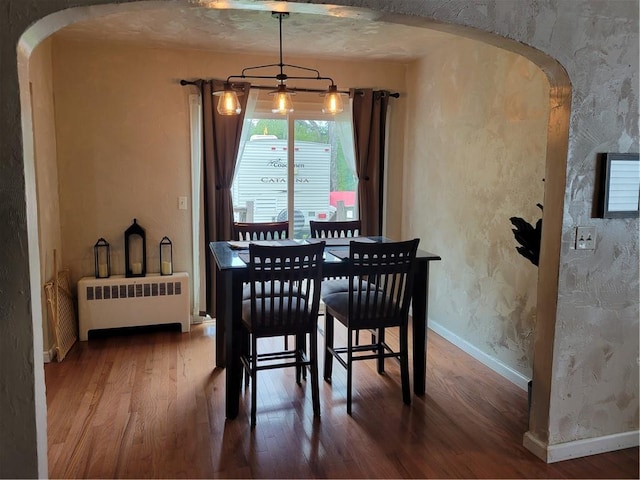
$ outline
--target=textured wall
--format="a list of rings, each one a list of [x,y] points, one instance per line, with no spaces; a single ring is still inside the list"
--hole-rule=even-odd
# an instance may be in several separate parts
[[[516,54],[469,39],[453,37],[444,48],[434,49],[412,67],[410,89],[411,95],[409,124],[423,134],[408,136],[405,162],[404,237],[421,237],[421,248],[440,254],[444,260],[433,265],[430,292],[430,319],[524,376],[531,378],[533,362],[533,335],[535,327],[538,269],[516,252],[510,217],[519,216],[534,224],[542,213],[535,205],[543,202],[549,86],[544,74],[531,62]]]
[[[464,33],[531,56],[552,77],[552,87],[545,198],[547,232],[543,232],[543,261],[545,265],[538,288],[548,297],[557,283],[557,306],[549,301],[539,302],[535,344],[532,434],[544,444],[552,445],[576,440],[638,430],[639,270],[638,219],[603,220],[592,217],[598,156],[602,152],[638,152],[640,135],[638,130],[639,46],[638,2],[634,0],[522,2],[503,0],[483,2],[456,0],[450,2],[401,0],[392,2],[364,0],[357,5],[391,13],[406,13],[435,18],[451,24],[472,26],[521,43],[508,44],[472,30]],[[533,52],[526,52],[526,45],[532,46],[559,62],[568,75],[572,91],[566,169],[562,163],[565,105],[562,99],[568,88],[563,84],[561,71],[551,62]],[[571,248],[576,225],[592,225],[597,228],[598,246],[595,251],[579,252]],[[565,198],[560,198],[553,183],[566,180]],[[555,228],[561,228],[561,242],[555,242]],[[558,253],[557,275],[554,267],[548,267]],[[548,209],[562,206],[561,217]],[[348,5],[353,1],[339,0],[333,3]]]
[[[555,443],[638,429],[638,220],[600,220],[590,218],[598,151],[638,151],[638,9],[636,0],[608,2],[593,0],[534,2],[452,0],[445,3],[439,0],[333,0],[334,4],[355,5],[381,12],[413,15],[411,23],[428,16],[446,23],[470,26],[516,40],[509,48],[523,49],[527,43],[561,62],[571,80],[572,98],[567,169],[557,151],[547,153],[561,168],[558,181],[567,185],[563,199],[553,201],[563,205],[560,224],[563,240],[556,269],[551,267],[546,288],[552,294],[558,281],[558,292],[545,308],[545,318],[537,318],[534,366],[539,365],[538,388],[534,389],[534,403],[539,403],[534,432],[543,443]],[[35,363],[34,352],[42,349],[39,303],[38,283],[30,280],[39,277],[39,259],[34,261],[28,250],[37,251],[37,243],[26,232],[37,232],[37,225],[26,216],[27,205],[35,209],[35,189],[32,145],[21,136],[21,114],[26,132],[31,128],[29,113],[20,112],[16,49],[19,37],[34,22],[53,12],[72,6],[98,4],[102,0],[5,0],[0,11],[0,90],[3,96],[0,117],[0,219],[5,227],[0,232],[0,320],[0,404],[2,411],[0,418],[0,476],[46,476],[46,421],[43,417],[45,397],[41,363]],[[572,227],[577,223],[597,226],[600,247],[589,254],[570,250]],[[560,132],[553,142],[562,145],[562,111],[556,120],[555,111],[566,108],[555,94],[551,100],[551,123]],[[555,67],[537,59],[546,71],[553,72]],[[257,6],[255,1],[221,3]],[[43,38],[30,31],[30,37],[37,42]],[[611,335],[621,330],[632,335]],[[555,252],[547,258],[553,265]],[[546,171],[554,171],[555,162]]]

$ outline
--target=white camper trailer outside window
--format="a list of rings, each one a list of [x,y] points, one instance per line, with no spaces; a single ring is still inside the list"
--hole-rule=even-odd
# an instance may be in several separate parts
[[[296,139],[293,143],[293,156],[289,155],[290,141],[268,133],[251,135],[242,148],[236,168],[232,191],[235,221],[266,222],[287,220],[292,212],[294,219],[291,226],[294,238],[305,238],[309,236],[309,220],[347,220],[356,218],[356,189],[357,183],[353,166],[345,166],[345,156],[352,156],[347,162],[353,163],[353,152],[344,153],[343,142],[336,138],[336,127],[331,125],[333,134],[320,139],[327,143]],[[281,128],[283,136],[294,130],[293,126]],[[258,119],[248,123],[258,130]],[[327,121],[318,121],[327,131]],[[340,150],[339,161],[336,160],[336,149]],[[289,122],[281,118],[270,122]],[[288,164],[291,157],[293,162],[293,168]],[[350,122],[347,137],[351,136]],[[342,168],[335,168],[339,162]],[[305,123],[314,126],[309,120]]]

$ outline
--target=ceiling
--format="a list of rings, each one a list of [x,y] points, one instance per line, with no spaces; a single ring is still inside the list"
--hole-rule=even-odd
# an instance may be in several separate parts
[[[277,53],[279,40],[278,22],[269,11],[249,10],[215,9],[179,2],[156,2],[143,8],[135,3],[121,4],[116,8],[112,8],[104,15],[75,23],[59,31],[56,35],[82,40],[87,39],[134,43],[138,45],[159,48],[183,48],[227,52],[269,54]],[[357,14],[337,16],[313,13],[292,13],[289,18],[283,20],[283,47],[285,64],[287,55],[354,59],[381,60],[399,62],[407,62],[423,56],[428,50],[451,39],[452,35],[427,28],[428,22],[422,19],[419,26],[393,23],[365,14],[360,10]]]

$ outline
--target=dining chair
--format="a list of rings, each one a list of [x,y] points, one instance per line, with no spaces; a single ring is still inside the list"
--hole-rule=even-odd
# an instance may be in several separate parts
[[[234,236],[236,240],[243,241],[283,240],[288,238],[289,221],[278,221],[276,222],[234,222]],[[242,297],[243,301],[249,299],[252,294],[249,284],[245,284],[243,288]],[[271,294],[271,291],[256,290],[255,295],[262,296],[266,293],[267,295]],[[285,349],[288,349],[288,338],[284,337]],[[280,289],[280,284],[266,287],[269,288],[274,287]]]
[[[400,242],[366,243],[354,241],[350,242],[349,263],[349,283],[351,288],[346,292],[336,293],[321,297],[325,304],[325,358],[323,375],[326,382],[331,382],[333,361],[334,357],[347,371],[347,413],[351,416],[353,361],[376,359],[378,373],[384,373],[384,360],[391,357],[397,358],[400,362],[403,403],[410,404],[410,393],[408,359],[408,313],[411,295],[416,255],[419,239]],[[334,348],[334,318],[347,328],[346,347]],[[385,328],[399,327],[399,349],[395,351],[385,342]],[[372,334],[372,342],[368,345],[353,345],[352,331],[369,330]],[[369,282],[361,282],[364,277]]]
[[[313,238],[327,238],[350,237],[355,237],[360,235],[361,229],[361,220],[345,221],[317,221],[309,220],[311,236]]]
[[[266,223],[250,222],[234,222],[234,235],[235,239],[241,241],[282,240],[288,238],[288,221],[270,222]],[[242,296],[243,300],[250,299],[251,291],[248,284],[245,284]],[[255,294],[262,296],[263,292],[259,291]],[[270,294],[270,292],[265,293]]]
[[[359,236],[361,232],[361,220],[343,221],[310,221],[310,230],[312,238],[351,238]],[[349,291],[349,282],[347,277],[328,277],[323,280],[321,290],[321,298],[334,293]],[[355,343],[359,345],[359,332],[355,332]],[[324,315],[322,309],[320,315]]]
[[[256,425],[257,381],[257,373],[264,369],[296,367],[296,382],[300,385],[300,372],[308,368],[310,372],[313,410],[315,417],[320,415],[318,370],[317,319],[320,297],[320,285],[322,278],[322,269],[324,242],[318,244],[286,246],[272,246],[250,245],[248,270],[250,287],[252,292],[251,298],[242,303],[242,324],[251,341],[244,345],[241,360],[251,385],[251,427]],[[294,346],[278,352],[258,353],[258,339],[263,338],[292,335],[295,339]],[[255,295],[259,291],[269,291],[273,293],[266,296]],[[286,288],[274,288],[275,284],[288,286]],[[305,352],[308,335],[309,355]]]
[[[352,221],[310,221],[310,230],[312,238],[349,238],[359,236],[361,229],[361,223],[359,219]],[[331,277],[323,280],[321,295],[324,296],[334,293],[343,292],[349,290],[349,283],[347,277]]]
[[[287,221],[279,221],[277,222],[268,222],[264,223],[256,222],[234,222],[234,233],[235,239],[240,241],[273,240],[279,240],[288,238],[289,222]]]

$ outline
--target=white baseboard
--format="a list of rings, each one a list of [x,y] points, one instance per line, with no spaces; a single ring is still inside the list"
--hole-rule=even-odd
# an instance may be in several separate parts
[[[547,463],[552,463],[592,455],[639,446],[640,442],[640,430],[626,432],[568,442],[552,445],[548,445],[534,437],[529,431],[524,434],[523,445],[535,455]]]
[[[55,347],[53,347],[49,350],[43,352],[43,362],[46,363],[50,363],[54,360],[56,356]]]
[[[428,324],[428,328],[432,330],[439,335],[491,369],[516,385],[525,391],[528,391],[528,384],[531,379],[525,376],[498,360],[492,357],[444,327],[439,323],[429,319]]]
[[[535,455],[547,463],[551,463],[628,448],[639,446],[640,430],[627,432],[568,442],[552,445],[548,445],[535,437],[529,432],[524,433],[523,445]],[[527,392],[529,379],[505,364],[481,351],[476,347],[436,322],[430,319],[427,327],[494,371]]]

